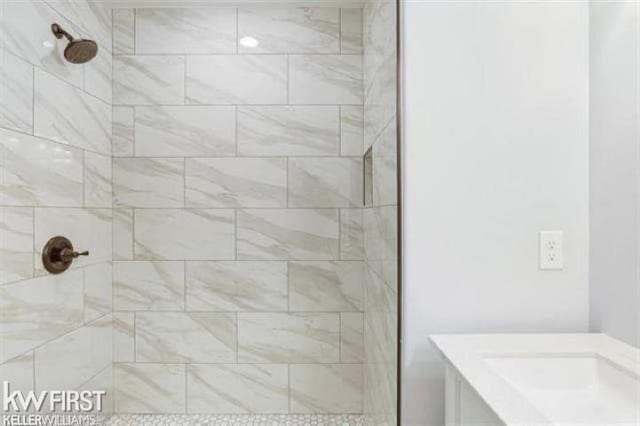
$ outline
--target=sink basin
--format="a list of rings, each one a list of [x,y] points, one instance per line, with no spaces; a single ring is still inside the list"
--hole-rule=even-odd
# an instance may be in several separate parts
[[[531,356],[495,356],[483,358],[490,370],[507,382],[512,388],[523,396],[537,409],[554,424],[572,425],[592,425],[596,424],[623,425],[636,425],[640,423],[640,378],[632,372],[601,356],[580,354],[576,356],[541,355]]]

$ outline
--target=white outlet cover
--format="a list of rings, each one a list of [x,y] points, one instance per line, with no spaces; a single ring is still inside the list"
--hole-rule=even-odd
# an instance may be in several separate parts
[[[541,270],[562,270],[564,266],[564,256],[563,235],[563,231],[540,231],[539,236],[539,266]]]

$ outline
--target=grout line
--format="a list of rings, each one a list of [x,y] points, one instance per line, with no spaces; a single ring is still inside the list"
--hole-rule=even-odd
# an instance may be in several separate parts
[[[35,135],[35,117],[36,95],[36,69],[35,65],[31,64],[32,72],[32,103],[31,107],[32,117],[32,132],[31,130],[32,135]]]
[[[338,12],[338,40],[339,46],[338,46],[340,54],[341,56],[343,53],[342,44],[342,40],[343,36],[342,33],[343,29],[342,24],[342,13],[343,9],[339,7]]]

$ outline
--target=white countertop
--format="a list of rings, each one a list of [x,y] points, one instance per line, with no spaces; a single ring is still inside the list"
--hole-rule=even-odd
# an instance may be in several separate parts
[[[631,377],[640,378],[640,350],[602,334],[493,334],[491,335],[432,335],[431,340],[441,353],[507,426],[536,425],[566,425],[571,423],[550,420],[550,416],[515,386],[492,368],[492,359],[521,359],[564,360],[565,364],[575,358],[584,359],[598,357]],[[629,396],[633,400],[632,404],[638,403],[638,418],[640,418],[640,387]],[[590,424],[606,424],[599,421]],[[563,389],[565,396],[568,389]]]

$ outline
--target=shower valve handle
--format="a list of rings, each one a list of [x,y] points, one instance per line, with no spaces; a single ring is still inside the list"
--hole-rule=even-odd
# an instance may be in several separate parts
[[[77,252],[72,249],[65,248],[61,250],[60,255],[61,260],[66,261],[68,261],[76,258],[80,256],[87,256],[89,255],[89,251]]]

